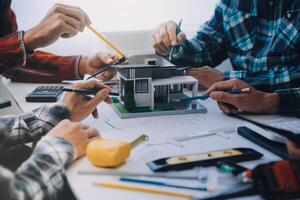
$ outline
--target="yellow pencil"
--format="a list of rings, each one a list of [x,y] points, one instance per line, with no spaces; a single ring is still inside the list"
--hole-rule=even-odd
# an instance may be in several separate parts
[[[152,189],[137,187],[123,185],[119,184],[107,183],[95,183],[94,185],[103,187],[119,189],[134,191],[149,193],[159,194],[164,195],[172,196],[184,198],[192,198],[192,195],[183,193],[173,192],[161,190]]]
[[[105,43],[110,47],[116,51],[120,56],[125,57],[125,54],[113,44],[109,41],[94,28],[90,25],[87,25],[87,29],[88,28],[95,34]]]

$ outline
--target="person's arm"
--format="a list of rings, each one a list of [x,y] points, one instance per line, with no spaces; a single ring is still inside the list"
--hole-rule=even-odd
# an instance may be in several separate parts
[[[16,116],[4,116],[0,117],[0,141],[1,139],[0,147],[3,151],[7,151],[21,144],[31,142],[38,139],[44,135],[61,121],[65,119],[70,119],[70,113],[68,109],[64,106],[59,104],[52,107],[44,106],[37,109],[30,113],[23,114]]]
[[[270,69],[265,71],[254,72],[243,70],[233,70],[224,72],[224,80],[228,80],[230,79],[237,78],[251,85],[260,90],[262,90],[266,92],[272,92],[276,89],[276,85],[284,84],[287,82],[292,83],[295,79],[297,80],[298,78],[296,74],[300,72],[300,66],[298,65],[294,65],[292,66],[274,66]],[[293,83],[289,85],[293,86]]]
[[[53,83],[60,82],[63,80],[72,80],[82,78],[84,74],[94,74],[101,67],[108,64],[115,62],[118,58],[117,56],[111,56],[110,54],[99,52],[96,53],[90,57],[84,56],[60,56],[45,52],[39,51],[34,51],[33,54],[26,54],[26,66],[18,68],[13,68],[5,71],[3,75],[17,82],[25,82],[48,83],[52,82]],[[115,70],[111,70],[102,73],[96,77],[105,80],[111,79],[115,73]]]
[[[207,66],[215,67],[228,57],[226,49],[226,42],[223,25],[223,12],[226,7],[226,5],[222,2],[217,5],[213,17],[207,22],[201,26],[194,38],[190,40],[184,39],[182,41],[183,36],[182,32],[178,34],[178,38],[173,36],[176,32],[176,27],[174,22],[168,22],[162,25],[154,32],[153,37],[153,46],[159,54],[164,56],[168,58],[171,51],[171,47],[174,46],[174,52],[171,61],[173,64],[180,65],[190,65],[194,67],[198,67]]]
[[[65,182],[65,169],[71,162],[74,156],[74,148],[72,144],[62,138],[56,137],[50,137],[46,136],[40,141],[34,150],[31,157],[20,166],[15,173],[12,172],[0,166],[0,199],[58,199],[60,194],[62,194]]]
[[[277,90],[276,93],[278,94],[279,98],[279,102],[278,113],[284,115],[289,115],[296,116],[300,117],[300,88],[293,88],[289,89]]]
[[[254,114],[274,114],[279,112],[279,107],[280,101],[278,93],[267,93],[259,91],[252,87],[246,83],[238,79],[232,79],[230,80],[224,81],[213,84],[205,93],[209,95],[212,99],[217,101],[219,107],[223,112],[228,113],[235,113],[239,110]],[[240,94],[229,94],[224,91],[239,89],[246,89],[247,87],[247,91]]]
[[[40,83],[47,82],[47,83],[51,82],[55,83],[56,82],[60,82],[63,80],[72,80],[80,78],[79,71],[80,56],[60,56],[53,54],[41,51],[35,51],[31,54],[26,54],[26,63],[23,67],[7,69],[3,75],[17,82],[35,82]]]
[[[10,35],[5,36],[0,38],[0,73],[2,73],[8,69],[10,68],[21,67],[25,66],[26,62],[26,52],[23,40],[23,36],[24,32],[20,31],[21,32],[16,32]]]
[[[86,125],[76,122],[72,122],[68,120],[64,120],[56,126],[44,137],[40,140],[29,159],[20,166],[15,173],[13,173],[1,167],[0,168],[0,199],[61,199],[65,192],[64,190],[66,181],[65,174],[65,169],[71,162],[71,161],[81,157],[85,154],[88,143],[95,139],[99,138],[99,132],[95,129]],[[0,140],[1,144],[4,140]]]

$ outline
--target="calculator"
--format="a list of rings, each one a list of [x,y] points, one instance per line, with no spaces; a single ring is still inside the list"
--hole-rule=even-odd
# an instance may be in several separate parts
[[[27,95],[26,96],[25,98],[27,102],[54,102],[58,101],[63,91],[64,86],[38,86],[34,91]]]

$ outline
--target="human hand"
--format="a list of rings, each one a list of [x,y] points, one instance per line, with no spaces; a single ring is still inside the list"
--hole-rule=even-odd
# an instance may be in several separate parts
[[[59,137],[63,138],[69,142],[74,146],[75,150],[74,159],[80,158],[81,157],[85,154],[88,143],[93,140],[99,138],[99,132],[95,129],[86,125],[84,125],[80,123],[72,122],[68,120],[63,120],[48,133],[47,136],[52,136]]]
[[[275,93],[267,93],[261,92],[250,86],[244,82],[238,79],[231,79],[231,80],[219,82],[211,86],[205,93],[210,95],[210,97],[218,102],[218,105],[221,110],[226,113],[236,113],[238,109],[251,113],[256,114],[271,113],[275,113],[278,111],[279,99],[278,95]],[[224,91],[238,89],[243,89],[245,88],[250,88],[249,92],[245,93],[237,94],[229,94],[221,91]]]
[[[215,83],[222,81],[223,81],[224,77],[224,73],[220,71],[215,69],[208,66],[204,66],[206,67],[196,68],[189,69],[187,72],[187,75],[193,76],[194,78],[198,80],[198,84],[206,89],[208,88]]]
[[[103,84],[102,84],[95,80],[91,80],[84,83],[79,83],[72,86],[73,88],[90,89],[99,89],[100,91],[93,97],[88,96],[72,92],[66,94],[63,99],[63,103],[69,110],[71,114],[71,120],[74,121],[80,121],[84,119],[92,113],[92,114],[94,118],[98,118],[98,114],[97,105],[103,101],[107,103],[111,104],[112,102],[111,98],[108,96],[110,91],[111,91],[111,88]]]
[[[29,30],[25,32],[24,41],[26,49],[33,50],[40,47],[44,47],[49,45],[57,41],[60,37],[65,38],[69,38],[75,36],[79,31],[81,32],[84,30],[85,26],[91,24],[90,19],[84,11],[78,7],[69,5],[59,4],[55,4],[47,14],[43,20],[36,26]]]
[[[299,159],[300,157],[300,147],[290,140],[286,139],[285,142],[286,143],[289,154],[292,158]]]
[[[182,41],[186,39],[186,35],[182,32],[180,32],[177,36],[176,33],[177,24],[176,23],[172,21],[168,21],[168,22],[163,23],[155,30],[154,31],[152,37],[152,45],[155,50],[159,53],[163,55],[168,55],[168,53],[169,49],[173,46],[178,46]]]
[[[81,76],[85,74],[89,74],[91,75],[97,72],[102,67],[106,65],[111,64],[115,62],[119,59],[120,59],[120,56],[117,55],[113,56],[112,55],[101,52],[97,52],[97,53],[91,56],[92,57],[83,56],[81,57],[79,65],[79,73]],[[110,80],[116,74],[116,70],[114,69],[109,69],[109,70],[99,74],[99,75],[96,76],[97,79],[104,80]]]

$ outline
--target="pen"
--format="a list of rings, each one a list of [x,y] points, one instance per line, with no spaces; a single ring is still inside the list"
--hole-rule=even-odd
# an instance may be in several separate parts
[[[202,95],[202,96],[186,97],[180,98],[182,99],[176,99],[172,101],[179,102],[183,102],[195,100],[205,100],[209,98],[211,96],[207,95]],[[245,88],[241,89],[238,89],[226,91],[222,91],[229,94],[237,94],[246,93],[250,91],[250,88]]]
[[[159,181],[155,181],[142,179],[138,179],[132,178],[123,177],[119,179],[121,180],[119,181],[129,182],[138,183],[154,185],[161,186],[171,187],[185,189],[195,190],[202,191],[210,191],[210,189],[208,189],[205,187],[190,187],[178,185],[172,184],[167,183]]]
[[[181,19],[177,27],[176,28],[176,35],[178,35],[180,31],[180,28],[182,23],[182,19]],[[171,61],[174,51],[174,46],[172,46],[169,56],[169,61]]]
[[[104,65],[106,66],[100,67],[102,68],[95,73],[86,79],[88,80],[92,78],[97,76],[99,74],[108,70],[112,68],[113,65],[117,65],[122,63],[126,61],[126,57],[123,57],[117,60],[117,61],[112,64]]]
[[[108,188],[123,189],[123,190],[136,191],[140,192],[149,193],[165,195],[176,197],[186,198],[190,198],[194,197],[192,195],[183,193],[175,192],[161,190],[153,189],[144,188],[140,187],[128,186],[119,184],[107,183],[95,183],[94,185]]]
[[[136,173],[126,172],[122,172],[114,171],[116,172],[104,171],[95,171],[87,170],[85,171],[79,171],[78,174],[83,175],[92,175],[107,176],[111,176],[130,177],[144,177],[159,178],[172,179],[191,180],[198,180],[198,176],[180,175],[171,175],[164,173],[157,173],[153,174],[147,173]]]
[[[97,95],[95,94],[101,90],[98,89],[87,89],[71,88],[63,88],[63,91],[68,92],[74,92],[79,94],[88,95]],[[112,96],[119,96],[119,93],[114,92],[110,92],[109,95]]]

